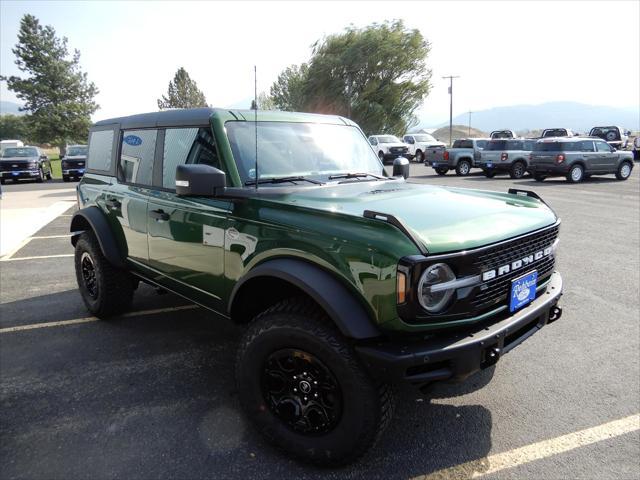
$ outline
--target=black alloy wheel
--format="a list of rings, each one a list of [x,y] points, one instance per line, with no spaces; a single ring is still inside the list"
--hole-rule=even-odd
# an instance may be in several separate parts
[[[325,434],[331,431],[337,424],[341,417],[343,401],[340,387],[333,373],[315,355],[296,349],[281,349],[271,354],[266,360],[261,381],[263,394],[269,409],[293,431],[307,435]]]
[[[84,284],[88,294],[94,299],[98,297],[98,282],[97,282],[95,265],[92,258],[88,252],[83,252],[80,261],[81,273]]]

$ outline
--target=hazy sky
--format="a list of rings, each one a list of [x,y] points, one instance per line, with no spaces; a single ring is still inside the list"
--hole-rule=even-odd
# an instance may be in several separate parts
[[[418,28],[433,47],[427,62],[433,71],[433,88],[418,115],[428,123],[437,124],[448,120],[449,99],[444,75],[461,75],[454,83],[454,114],[500,106],[563,100],[631,108],[640,105],[640,1],[500,2],[427,1],[417,2],[193,2],[20,2],[0,0],[0,71],[4,76],[18,73],[11,50],[16,45],[20,16],[30,12],[68,38],[70,47],[81,50],[81,65],[100,90],[97,100],[101,107],[93,117],[97,119],[157,110],[156,99],[163,94],[178,67],[183,66],[196,81],[211,105],[222,107],[249,107],[253,93],[253,64],[258,67],[258,89],[267,91],[279,72],[288,65],[307,61],[313,43],[322,36],[342,31],[349,24],[360,26],[401,17],[409,27]],[[3,82],[0,88],[1,99],[16,101]]]

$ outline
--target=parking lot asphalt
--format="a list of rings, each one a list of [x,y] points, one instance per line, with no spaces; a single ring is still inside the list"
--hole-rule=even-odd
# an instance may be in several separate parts
[[[136,294],[132,314],[108,322],[91,319],[77,292],[70,241],[66,234],[72,208],[36,233],[21,249],[0,261],[0,475],[1,479],[168,478],[466,478],[486,473],[485,478],[640,478],[640,427],[637,415],[640,411],[640,173],[637,162],[630,180],[618,183],[613,176],[595,177],[575,186],[557,178],[538,183],[529,178],[514,181],[503,175],[489,180],[479,175],[438,177],[430,168],[413,164],[411,181],[501,191],[514,187],[535,190],[562,218],[558,267],[564,277],[563,318],[541,331],[500,360],[495,369],[484,371],[463,384],[433,386],[425,396],[403,391],[392,424],[375,448],[355,464],[338,469],[321,469],[301,464],[273,449],[247,425],[238,405],[233,375],[235,349],[242,330],[171,294],[160,295],[152,288],[142,285]],[[585,430],[622,420],[628,426],[620,434],[608,426],[590,442]],[[21,188],[42,188],[13,184],[2,190],[5,196]]]

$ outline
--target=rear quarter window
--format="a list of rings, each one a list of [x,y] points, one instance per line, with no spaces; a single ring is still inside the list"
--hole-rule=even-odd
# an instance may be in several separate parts
[[[91,131],[89,138],[89,147],[87,159],[87,168],[91,170],[110,172],[112,168],[112,160],[114,133],[114,130]]]

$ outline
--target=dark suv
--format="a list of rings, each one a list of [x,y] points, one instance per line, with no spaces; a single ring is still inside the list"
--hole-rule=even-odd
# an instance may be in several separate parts
[[[79,179],[84,175],[86,160],[88,149],[86,145],[71,145],[67,147],[66,154],[60,157],[63,181],[67,182],[74,178]]]
[[[39,147],[31,146],[24,146],[22,147],[9,147],[4,149],[0,155],[0,180],[3,185],[8,179],[17,182],[22,179],[27,179],[34,180],[39,183],[52,178],[52,173],[50,161],[47,155],[42,152]]]
[[[615,174],[619,180],[626,180],[631,174],[633,167],[633,156],[631,151],[618,151],[603,140],[586,137],[568,137],[541,140],[536,143],[530,157],[528,170],[534,177],[536,181],[544,181],[546,177],[565,176],[570,183],[577,183],[592,175]]]
[[[159,112],[97,122],[90,131],[87,171],[78,187],[79,211],[73,216],[71,228],[78,288],[89,311],[104,319],[127,310],[140,280],[174,292],[210,310],[212,319],[227,319],[247,326],[237,354],[236,377],[240,403],[257,428],[273,442],[296,456],[315,463],[338,464],[353,460],[369,448],[392,418],[394,385],[409,384],[420,388],[439,380],[461,380],[489,366],[540,329],[560,317],[561,276],[554,270],[560,219],[533,192],[486,192],[407,183],[402,176],[389,176],[359,127],[343,117],[284,112],[233,111],[208,108]],[[409,165],[396,164],[398,174]]]

